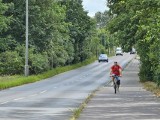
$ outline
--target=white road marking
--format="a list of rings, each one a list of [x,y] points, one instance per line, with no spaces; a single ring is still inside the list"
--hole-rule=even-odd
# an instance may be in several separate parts
[[[15,101],[19,100],[24,99],[23,97],[21,98],[14,99]]]
[[[9,102],[10,101],[5,101],[7,102],[0,103],[1,104],[5,104]]]
[[[32,94],[34,95],[30,95],[30,97],[37,96],[39,94]]]
[[[39,93],[42,94],[48,91],[46,90],[43,91]]]

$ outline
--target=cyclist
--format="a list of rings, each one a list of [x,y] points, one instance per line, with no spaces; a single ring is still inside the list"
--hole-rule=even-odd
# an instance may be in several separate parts
[[[111,68],[110,73],[110,75],[112,78],[113,83],[115,78],[117,81],[117,85],[119,86],[120,85],[120,81],[119,77],[123,76],[122,75],[122,69],[120,65],[119,66],[117,62],[114,62],[114,64]]]

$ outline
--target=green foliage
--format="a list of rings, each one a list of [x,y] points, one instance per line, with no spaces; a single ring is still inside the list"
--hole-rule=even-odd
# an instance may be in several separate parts
[[[138,53],[140,56],[141,65],[140,68],[140,78],[143,82],[147,80],[151,81],[156,80],[154,76],[159,75],[158,67],[160,59],[159,52],[160,54],[160,45],[159,47],[160,37],[159,35],[160,31],[160,1],[158,0],[141,0],[143,1],[135,0],[127,0],[129,1],[123,0],[116,1],[114,0],[106,0],[108,1],[108,5],[110,8],[110,12],[113,17],[108,26],[109,31],[113,34],[117,33],[118,42],[124,49],[129,50],[131,47],[136,46],[138,51]]]
[[[41,73],[45,71],[49,70],[49,64],[48,60],[47,55],[38,53],[33,54],[35,53],[31,53],[29,58],[30,70],[30,74],[36,74]]]
[[[0,54],[0,72],[1,76],[3,74],[17,74],[21,73],[23,66],[23,62],[22,57],[20,57],[18,53],[15,51],[7,51]]]
[[[103,39],[103,43],[100,42],[101,40],[97,33],[96,24],[95,20],[87,16],[87,12],[83,10],[82,0],[64,0],[60,1],[48,0],[39,0],[41,1],[34,0],[30,0],[29,3],[29,66],[30,74],[38,74],[48,70],[49,69],[53,69],[62,66],[70,65],[74,63],[78,63],[84,61],[89,58],[95,55],[99,54],[100,50],[106,48],[105,39]],[[25,52],[25,24],[26,10],[25,8],[26,4],[26,0],[17,0],[19,1],[11,0],[0,0],[0,54],[1,64],[3,65],[2,74],[22,74],[24,70]],[[12,59],[17,59],[22,62],[12,65],[15,61]],[[11,54],[12,51],[15,55],[13,58]],[[13,66],[11,67],[4,67],[4,65]],[[7,63],[2,59],[7,59]],[[12,57],[11,61],[8,60]],[[96,40],[96,44],[94,43]]]
[[[10,50],[14,50],[17,45],[16,39],[15,41],[11,36],[7,36],[3,38],[0,38],[0,44],[1,48],[0,46],[0,52],[4,52]]]
[[[7,4],[2,3],[2,0],[0,0],[0,35],[2,31],[5,31],[8,27],[9,19],[4,15],[8,8]]]
[[[154,79],[158,86],[160,87],[160,63],[157,68],[156,66],[157,70],[156,68],[155,73]]]
[[[74,47],[74,58],[73,62],[75,63],[84,61],[84,60],[90,56],[90,52],[92,52],[87,50],[90,50],[89,46],[85,46],[88,45],[92,42],[87,38],[90,38],[91,32],[95,27],[95,26],[90,17],[88,15],[87,17],[87,12],[84,11],[82,4],[82,0],[62,0],[61,3],[62,5],[66,6],[66,22],[71,24],[69,26],[70,33],[69,31],[70,38]]]

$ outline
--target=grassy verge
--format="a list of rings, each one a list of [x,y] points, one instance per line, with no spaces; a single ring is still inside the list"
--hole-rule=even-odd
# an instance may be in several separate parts
[[[152,92],[158,97],[160,97],[160,87],[157,87],[156,83],[152,82],[147,82],[143,83],[145,89]]]
[[[70,120],[77,120],[79,117],[81,113],[87,104],[91,99],[92,98],[93,98],[96,92],[97,91],[98,91],[98,89],[94,91],[90,94],[78,108],[73,110],[73,115]]]
[[[19,86],[24,84],[31,83],[42,80],[43,79],[48,78],[61,73],[81,67],[91,63],[97,59],[95,56],[94,58],[92,58],[80,63],[68,66],[63,67],[59,67],[54,69],[38,75],[33,75],[26,77],[22,75],[8,76],[1,76],[0,79],[0,90],[12,87]]]

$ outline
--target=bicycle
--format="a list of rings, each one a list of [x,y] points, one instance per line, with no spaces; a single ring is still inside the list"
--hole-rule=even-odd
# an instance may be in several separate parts
[[[112,75],[110,76],[115,78],[114,79],[113,81],[114,87],[113,85],[115,94],[117,93],[118,90],[119,92],[119,83],[117,82],[120,82],[119,77],[121,77],[114,74]]]

